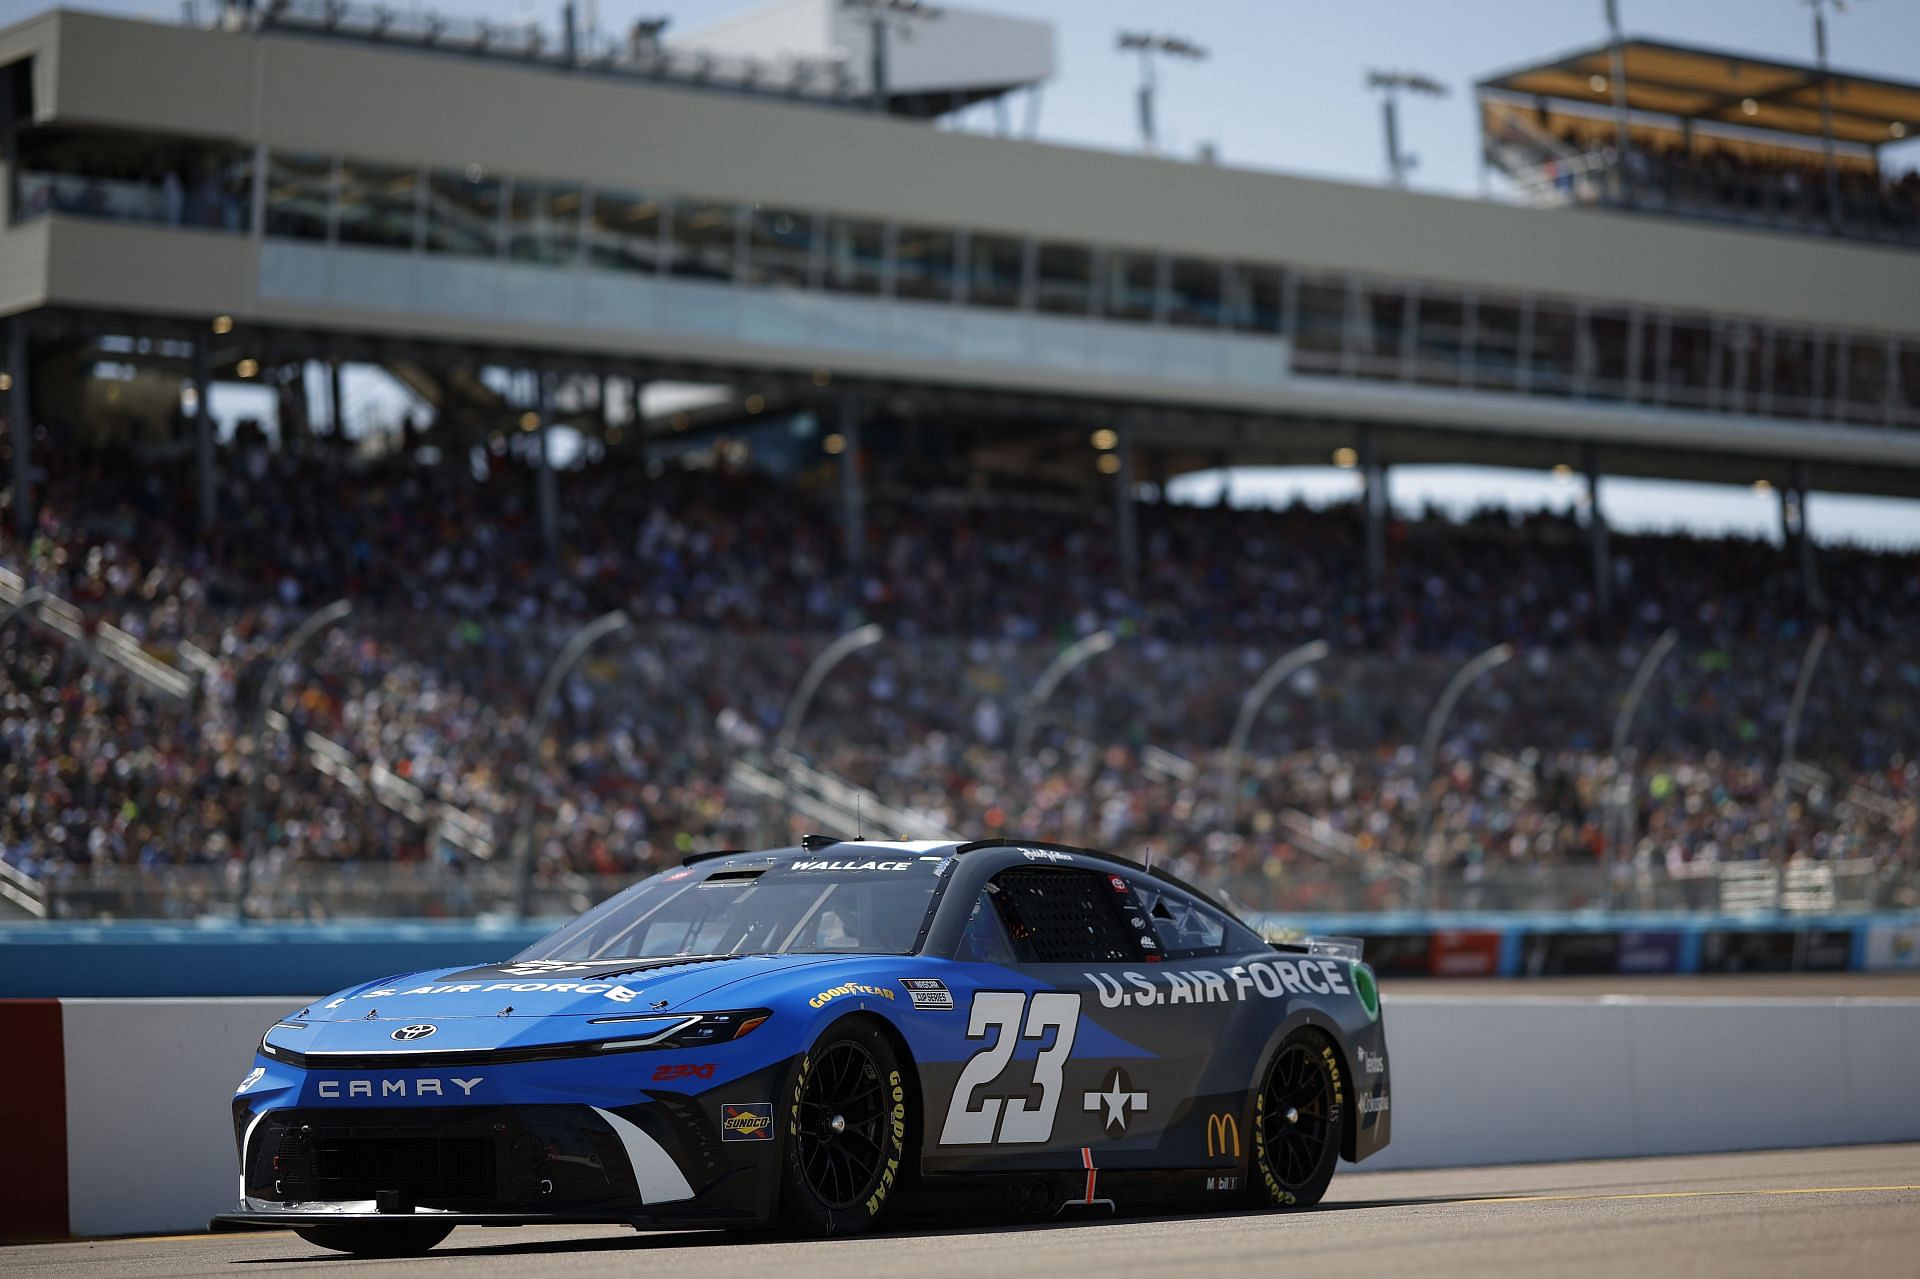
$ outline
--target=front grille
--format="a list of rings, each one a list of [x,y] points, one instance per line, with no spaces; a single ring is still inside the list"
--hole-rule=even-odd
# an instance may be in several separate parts
[[[293,1166],[279,1168],[281,1181],[299,1183],[307,1192],[297,1197],[321,1200],[366,1200],[393,1191],[414,1202],[492,1200],[496,1193],[496,1144],[484,1138],[453,1136],[435,1130],[410,1131],[387,1128],[314,1126],[290,1131],[282,1140],[280,1158]]]
[[[619,1138],[589,1108],[569,1106],[272,1111],[248,1144],[247,1194],[277,1201],[401,1201],[436,1207],[495,1208],[511,1205],[600,1203],[632,1195],[633,1182]]]

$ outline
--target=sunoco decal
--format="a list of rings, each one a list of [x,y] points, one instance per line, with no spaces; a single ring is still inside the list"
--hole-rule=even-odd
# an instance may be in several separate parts
[[[771,1141],[773,1136],[773,1105],[769,1102],[722,1105],[722,1137],[724,1141]]]

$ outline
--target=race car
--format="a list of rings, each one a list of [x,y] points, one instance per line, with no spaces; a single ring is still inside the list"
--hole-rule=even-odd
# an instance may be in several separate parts
[[[315,1002],[269,1027],[232,1103],[242,1201],[214,1226],[288,1225],[317,1247],[395,1256],[427,1251],[459,1224],[623,1223],[641,1227],[770,1228],[819,1236],[868,1230],[890,1214],[970,1212],[1040,1216],[1201,1206],[1307,1208],[1321,1200],[1340,1157],[1362,1160],[1389,1143],[1389,1066],[1377,984],[1353,946],[1266,942],[1228,908],[1173,876],[1106,853],[1040,842],[875,842],[808,837],[798,848],[705,853],[629,887],[507,962],[383,978]]]

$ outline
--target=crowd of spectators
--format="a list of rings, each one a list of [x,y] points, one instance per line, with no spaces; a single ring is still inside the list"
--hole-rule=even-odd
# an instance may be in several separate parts
[[[1699,138],[1689,145],[1652,146],[1644,141],[1632,148],[1624,172],[1626,191],[1611,177],[1619,170],[1612,146],[1599,145],[1600,168],[1590,171],[1572,163],[1550,162],[1545,175],[1568,197],[1615,200],[1629,193],[1637,206],[1820,229],[1838,228],[1853,233],[1885,238],[1920,239],[1920,171],[1888,172],[1850,162],[1836,166],[1837,210],[1831,207],[1822,152],[1721,145]],[[1589,140],[1570,130],[1561,140],[1578,149],[1592,145]]]
[[[648,472],[619,462],[561,476],[563,554],[543,553],[530,477],[505,451],[445,462],[293,459],[253,442],[221,457],[220,509],[203,537],[182,463],[54,453],[33,540],[0,534],[0,562],[199,678],[195,697],[176,704],[59,638],[16,625],[0,641],[0,856],[54,886],[136,875],[191,884],[169,907],[190,914],[232,892],[253,749],[249,714],[268,658],[311,607],[346,595],[357,611],[314,650],[276,700],[294,731],[262,742],[263,857],[254,877],[277,904],[370,863],[415,868],[423,882],[458,883],[510,864],[525,796],[538,885],[605,886],[702,847],[754,845],[798,831],[778,801],[734,783],[737,760],[767,768],[788,690],[825,639],[853,621],[881,620],[891,638],[835,672],[805,723],[799,750],[819,767],[947,830],[1044,836],[1163,856],[1261,906],[1379,906],[1410,900],[1424,867],[1440,867],[1462,902],[1520,905],[1597,899],[1609,873],[1650,900],[1729,861],[1815,859],[1897,877],[1915,866],[1920,774],[1908,737],[1920,705],[1920,556],[1823,550],[1829,614],[1810,617],[1785,555],[1764,542],[1616,536],[1612,611],[1598,607],[1583,530],[1559,516],[1408,519],[1391,525],[1388,581],[1368,590],[1356,512],[1143,506],[1141,583],[1126,590],[1104,514],[1082,508],[883,495],[871,508],[865,573],[848,573],[831,502],[794,482],[728,471]],[[637,619],[569,682],[545,742],[527,746],[533,687],[573,626],[612,606]],[[1223,748],[1239,697],[1273,656],[1315,637],[1336,650],[1275,695],[1231,792]],[[1065,682],[1040,718],[1029,758],[1009,758],[1024,695],[1063,642],[1101,627],[1123,642]],[[1430,776],[1414,745],[1439,689],[1465,656],[1503,639],[1521,652],[1460,703]],[[1624,779],[1607,747],[1618,698],[1647,644],[1669,626],[1682,634],[1637,717]],[[1786,695],[1818,619],[1835,638],[1814,682],[1794,771],[1778,767]],[[314,768],[306,733],[339,747],[345,767]],[[447,838],[448,812],[479,838]]]

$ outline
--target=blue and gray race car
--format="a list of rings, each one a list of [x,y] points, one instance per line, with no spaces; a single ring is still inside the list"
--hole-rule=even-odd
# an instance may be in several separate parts
[[[1362,1160],[1389,1142],[1389,1067],[1376,983],[1353,949],[1267,942],[1220,904],[1168,874],[1099,852],[1035,842],[874,842],[810,838],[797,848],[707,853],[630,887],[507,962],[384,978],[314,1003],[270,1027],[233,1101],[242,1200],[215,1225],[289,1225],[316,1246],[383,1256],[426,1251],[459,1224],[627,1223],[643,1227],[769,1228],[820,1235],[866,1231],[888,1215],[967,1212],[1037,1216],[1204,1206],[1306,1208],[1322,1199],[1339,1157]]]

